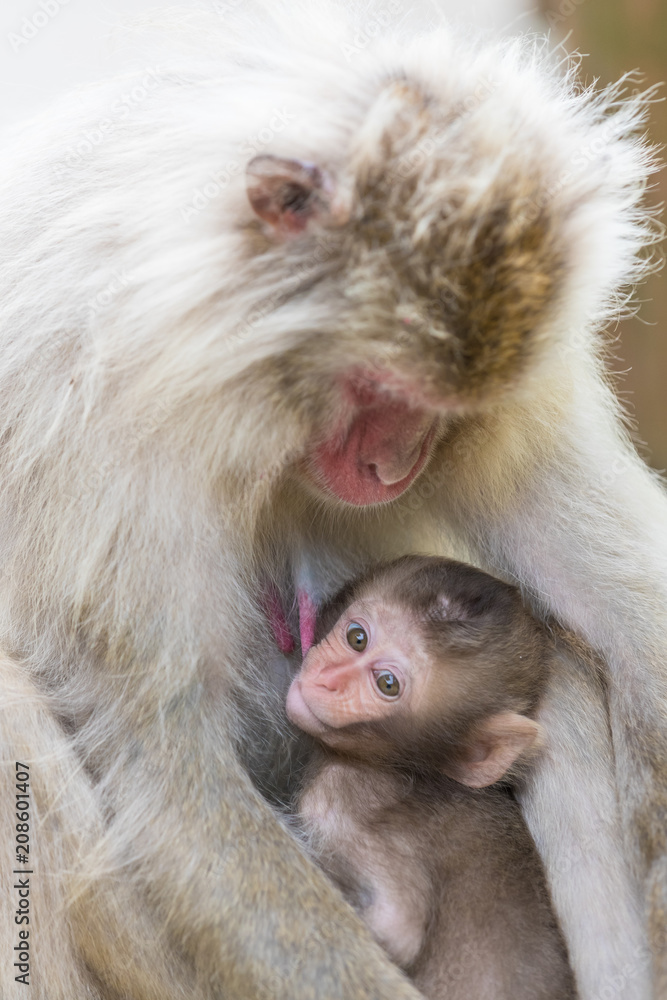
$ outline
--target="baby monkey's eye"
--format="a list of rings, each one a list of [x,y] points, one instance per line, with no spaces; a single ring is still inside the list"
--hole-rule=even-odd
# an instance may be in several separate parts
[[[364,628],[357,623],[353,622],[348,627],[346,633],[346,637],[349,645],[357,651],[362,651],[366,648],[368,640],[368,636]]]
[[[389,671],[384,670],[376,675],[376,683],[380,691],[386,696],[395,697],[399,694],[400,686],[398,679]]]

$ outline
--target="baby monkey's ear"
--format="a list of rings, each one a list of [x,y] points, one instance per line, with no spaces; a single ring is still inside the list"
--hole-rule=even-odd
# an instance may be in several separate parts
[[[503,777],[521,755],[541,742],[541,727],[533,720],[523,715],[509,712],[503,712],[491,716],[479,724],[471,735],[466,756],[461,760],[447,767],[446,772],[453,779],[471,787],[480,788],[492,785]]]
[[[334,181],[327,172],[315,164],[295,159],[286,159],[268,155],[260,155],[249,161],[246,170],[246,182],[248,199],[256,215],[271,226],[278,236],[286,237],[295,236],[305,230],[310,221],[316,220],[325,225],[339,225],[346,221],[347,213],[339,195],[337,199]]]

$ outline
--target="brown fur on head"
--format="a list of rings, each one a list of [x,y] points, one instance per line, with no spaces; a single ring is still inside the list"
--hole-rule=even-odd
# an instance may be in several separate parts
[[[530,143],[516,156],[512,142],[515,125],[508,115],[491,135],[483,103],[495,104],[492,90],[469,112],[462,94],[447,100],[436,88],[407,79],[381,82],[349,147],[347,163],[330,171],[331,199],[323,203],[315,185],[301,183],[301,195],[311,206],[295,224],[291,211],[257,212],[284,236],[285,230],[304,235],[312,247],[318,235],[326,247],[326,267],[311,269],[329,285],[347,289],[341,306],[348,339],[370,338],[371,362],[396,390],[401,388],[401,377],[433,405],[470,410],[512,387],[536,352],[539,339],[561,286],[568,265],[567,224],[544,194],[550,182],[550,166],[525,162]],[[269,156],[261,155],[251,177],[260,166],[267,176],[267,188],[283,176],[283,199],[298,190],[306,166],[295,160],[293,181],[284,176],[284,161],[276,159],[272,178]],[[334,224],[330,209],[335,197],[340,205]]]
[[[513,385],[535,353],[537,338],[559,291],[567,261],[566,236],[549,203],[535,211],[526,211],[540,201],[545,171],[529,171],[484,130],[462,103],[442,101],[437,93],[405,81],[387,85],[370,113],[359,142],[357,196],[354,231],[350,247],[350,269],[361,267],[374,273],[375,283],[395,309],[396,316],[426,392],[452,406],[475,406]]]

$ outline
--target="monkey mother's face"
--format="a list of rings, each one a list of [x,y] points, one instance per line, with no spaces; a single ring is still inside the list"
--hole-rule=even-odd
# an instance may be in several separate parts
[[[292,682],[287,699],[287,713],[290,719],[303,730],[333,746],[346,746],[346,727],[383,718],[397,713],[405,717],[417,714],[427,706],[431,665],[425,650],[418,640],[416,624],[403,609],[379,604],[371,599],[352,603],[325,639],[309,651],[299,673]]]
[[[261,155],[247,165],[247,195],[267,244],[263,260],[290,275],[304,274],[288,304],[295,321],[305,322],[302,340],[280,361],[282,394],[289,386],[313,425],[302,470],[316,489],[359,507],[393,500],[412,484],[452,419],[485,409],[516,389],[547,340],[545,328],[564,273],[562,222],[553,215],[553,200],[544,199],[544,163],[527,161],[525,136],[515,143],[513,118],[493,112],[494,92],[487,94],[462,128],[457,110],[414,82],[393,80],[383,84],[357,124],[348,149],[318,163]],[[312,315],[323,317],[313,331]]]
[[[307,468],[314,482],[344,501],[358,506],[390,501],[404,492],[426,464],[439,424],[438,415],[398,392],[391,393],[376,374],[367,377],[362,373],[350,373],[340,385],[342,402],[348,407],[338,428],[333,428],[330,436],[315,448]]]

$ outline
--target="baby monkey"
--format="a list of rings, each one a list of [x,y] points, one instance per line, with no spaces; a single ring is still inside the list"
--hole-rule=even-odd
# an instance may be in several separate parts
[[[427,997],[440,1000],[566,1000],[577,996],[564,941],[554,914],[542,864],[507,781],[528,761],[540,742],[540,726],[531,718],[545,682],[550,637],[524,607],[516,589],[470,566],[442,558],[408,556],[382,567],[347,586],[322,612],[315,640],[288,692],[288,718],[318,742],[298,797],[297,808],[320,864],[334,879],[392,958],[408,973]]]

